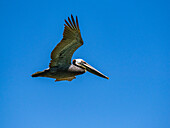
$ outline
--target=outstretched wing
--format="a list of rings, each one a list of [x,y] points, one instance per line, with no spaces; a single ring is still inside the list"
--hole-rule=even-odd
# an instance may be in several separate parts
[[[60,66],[67,66],[71,64],[71,59],[74,52],[82,45],[83,45],[83,41],[81,37],[78,21],[77,15],[76,18],[76,23],[72,15],[71,16],[71,21],[69,17],[68,18],[68,23],[65,19],[64,29],[63,38],[60,42],[54,49],[51,54],[51,61],[49,66],[51,67]]]

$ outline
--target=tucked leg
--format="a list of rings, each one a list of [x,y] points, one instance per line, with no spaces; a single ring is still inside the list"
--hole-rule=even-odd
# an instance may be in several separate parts
[[[63,80],[71,81],[76,78],[75,75],[74,77],[70,77],[57,79],[56,78],[55,82],[58,81],[65,81]]]

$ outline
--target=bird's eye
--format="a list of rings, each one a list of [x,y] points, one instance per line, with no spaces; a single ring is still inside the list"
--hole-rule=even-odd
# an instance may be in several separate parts
[[[76,61],[76,60],[74,58],[73,63],[74,65]]]

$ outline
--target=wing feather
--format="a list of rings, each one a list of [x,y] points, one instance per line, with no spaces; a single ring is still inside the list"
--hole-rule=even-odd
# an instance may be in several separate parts
[[[71,64],[71,59],[73,54],[79,47],[83,45],[83,41],[81,37],[80,29],[79,28],[77,16],[76,17],[76,25],[73,16],[71,15],[72,22],[69,17],[68,19],[69,23],[65,20],[66,25],[65,23],[64,26],[63,38],[60,42],[53,50],[51,54],[51,61],[49,66],[52,67],[58,66],[63,67],[67,65],[67,66]]]
[[[72,23],[69,17],[68,16],[68,20],[70,24],[72,27],[72,28],[76,28],[75,27]]]
[[[68,22],[67,21],[66,19],[65,22],[68,26],[68,27],[72,28]]]
[[[75,20],[74,22],[74,18],[71,14],[71,18],[74,25],[76,28]]]
[[[78,28],[79,29],[78,19],[76,15],[76,25]]]

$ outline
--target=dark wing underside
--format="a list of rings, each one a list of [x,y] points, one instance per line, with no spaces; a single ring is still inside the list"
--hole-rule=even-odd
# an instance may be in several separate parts
[[[71,64],[71,59],[74,52],[82,45],[83,45],[83,41],[81,37],[78,21],[77,15],[76,18],[76,22],[75,22],[73,17],[71,14],[71,21],[69,17],[68,18],[68,23],[65,19],[64,29],[63,38],[60,42],[53,50],[51,54],[51,61],[49,66],[52,67],[59,66],[63,66],[61,67],[67,66]]]

